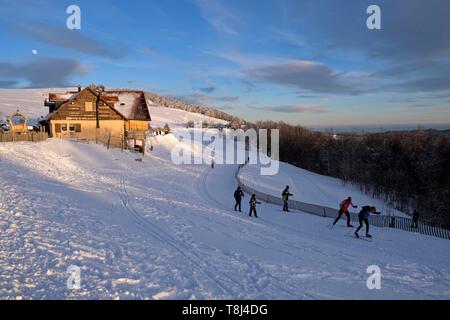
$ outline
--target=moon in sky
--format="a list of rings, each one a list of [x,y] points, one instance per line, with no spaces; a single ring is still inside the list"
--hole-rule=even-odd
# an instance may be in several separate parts
[[[33,55],[37,55],[38,53],[39,52],[35,49],[33,49],[32,52]]]

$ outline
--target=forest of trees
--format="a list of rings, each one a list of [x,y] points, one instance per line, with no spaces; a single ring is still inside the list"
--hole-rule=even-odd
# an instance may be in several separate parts
[[[339,178],[345,183],[351,183],[360,187],[362,191],[382,199],[401,211],[410,212],[416,208],[423,219],[450,225],[450,139],[444,135],[419,130],[411,132],[395,132],[368,134],[348,134],[335,136],[329,133],[314,132],[299,126],[294,126],[281,122],[264,121],[254,124],[254,128],[280,129],[280,160],[314,172]]]

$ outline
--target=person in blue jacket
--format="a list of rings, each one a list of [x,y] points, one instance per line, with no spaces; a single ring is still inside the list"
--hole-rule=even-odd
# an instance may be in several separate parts
[[[370,238],[372,237],[369,233],[369,218],[371,214],[382,214],[379,212],[377,212],[376,207],[372,206],[364,206],[359,213],[359,221],[360,225],[358,227],[355,232],[355,236],[359,239],[358,231],[362,228],[364,223],[366,226],[366,237]]]

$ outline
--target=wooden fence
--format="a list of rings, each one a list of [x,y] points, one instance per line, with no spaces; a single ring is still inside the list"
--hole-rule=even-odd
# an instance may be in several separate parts
[[[416,232],[422,234],[450,240],[450,227],[441,224],[420,220],[418,222],[417,228],[413,227],[413,221],[409,218],[390,216],[375,215],[370,218],[370,224],[379,227],[386,227],[400,229],[405,231]],[[339,210],[336,209],[318,205],[306,203],[294,200],[289,200],[289,207],[293,209],[318,216],[332,218],[336,218],[338,214]],[[245,185],[241,180],[239,176],[240,170],[244,165],[240,165],[235,175],[238,184],[242,189],[245,192],[249,194],[256,194],[257,198],[267,203],[279,205],[283,205],[283,200],[279,197],[263,193]],[[359,223],[358,213],[350,213],[351,220]]]
[[[12,142],[21,142],[25,141],[30,142],[38,142],[43,141],[48,139],[48,134],[45,132],[27,132],[19,134],[15,133],[0,133],[0,141],[1,143]]]
[[[88,144],[93,143],[103,145],[108,149],[113,148],[117,149],[126,150],[137,151],[141,153],[145,153],[146,136],[146,132],[127,132],[126,135],[114,135],[110,134],[100,135],[96,137],[86,138],[80,138],[74,137],[69,139],[76,142]]]

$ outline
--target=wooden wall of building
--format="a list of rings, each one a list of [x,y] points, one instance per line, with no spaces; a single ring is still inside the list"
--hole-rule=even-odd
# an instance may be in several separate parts
[[[69,101],[52,115],[51,120],[96,120],[96,105],[97,97],[89,90],[82,90],[78,95],[73,101]],[[123,117],[102,101],[100,99],[98,111],[99,115],[99,120],[123,120]],[[86,107],[86,102],[92,103],[92,109],[87,111]]]

